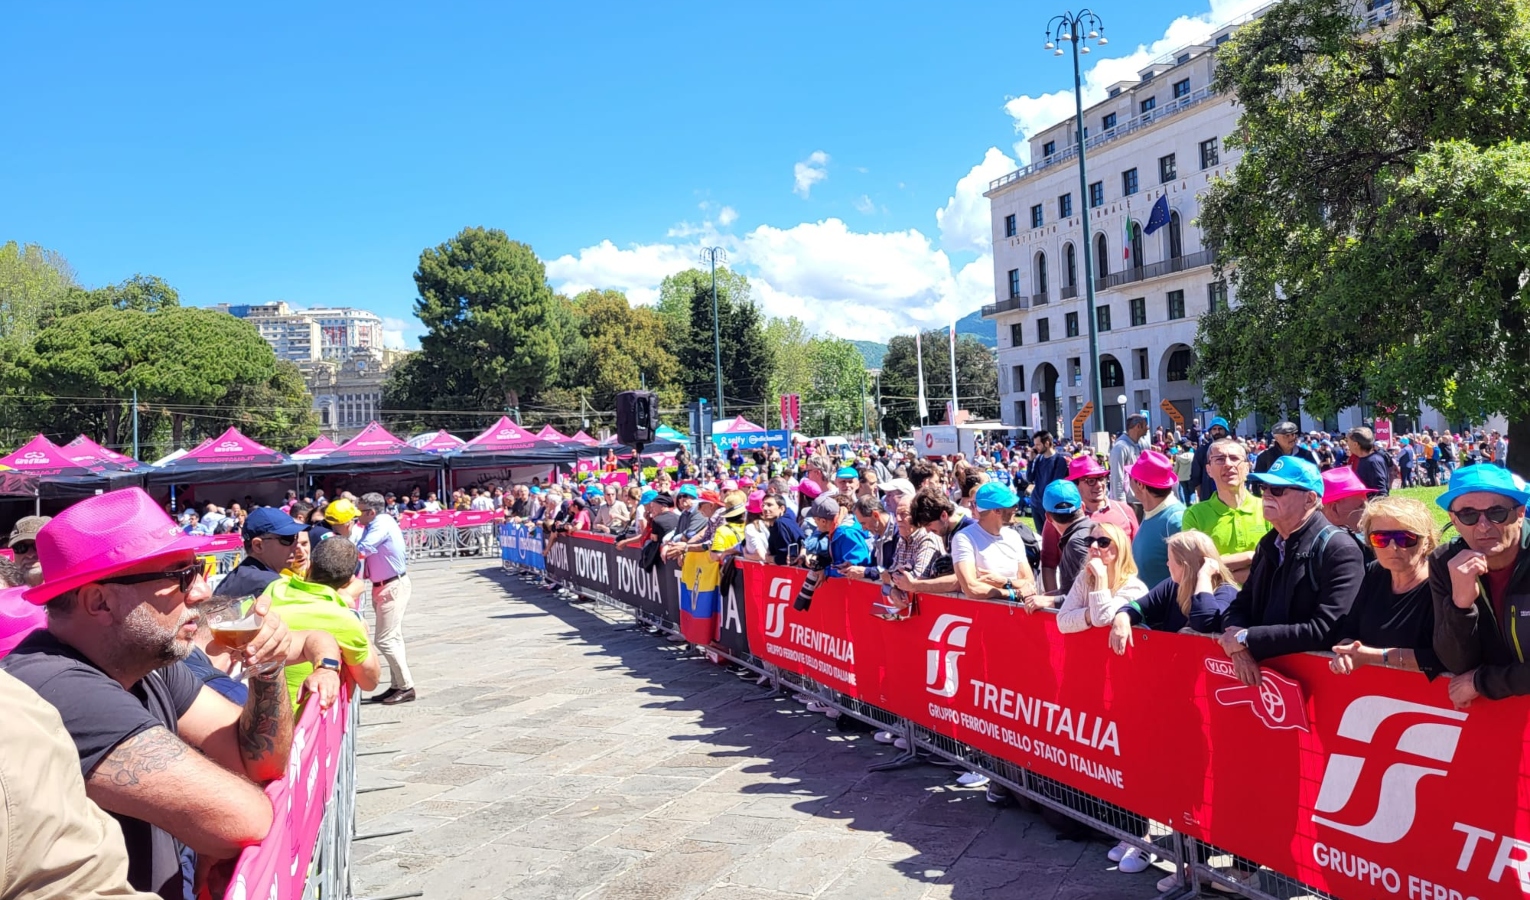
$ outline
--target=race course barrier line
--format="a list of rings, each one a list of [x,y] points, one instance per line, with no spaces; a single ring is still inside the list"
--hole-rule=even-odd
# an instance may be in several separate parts
[[[740,570],[741,591],[720,600],[714,651],[809,689],[872,722],[882,710],[898,719],[918,744],[992,773],[1043,803],[1113,832],[1171,851],[1187,845],[1192,885],[1223,878],[1249,859],[1263,868],[1238,890],[1255,897],[1327,894],[1339,898],[1520,898],[1530,891],[1530,779],[1522,759],[1530,726],[1530,697],[1478,702],[1464,712],[1452,708],[1445,680],[1375,666],[1337,677],[1321,655],[1302,654],[1266,661],[1260,687],[1242,685],[1219,647],[1206,637],[1134,630],[1134,644],[1120,657],[1108,649],[1106,628],[1064,636],[1050,613],[1029,614],[1006,603],[920,594],[912,617],[892,622],[871,614],[880,590],[872,583],[827,578],[805,612],[793,606],[804,570],[746,562]],[[665,566],[646,573],[608,539],[577,534],[554,542],[545,556],[549,574],[580,591],[668,620]]]

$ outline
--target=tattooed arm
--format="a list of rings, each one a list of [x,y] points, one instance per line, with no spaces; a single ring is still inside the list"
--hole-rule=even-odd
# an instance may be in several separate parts
[[[187,744],[163,727],[153,727],[123,741],[96,765],[86,780],[86,795],[106,810],[156,825],[200,853],[219,858],[235,856],[241,847],[263,840],[272,822],[272,809],[262,791],[249,781],[192,751]]]
[[[196,700],[177,724],[186,742],[231,772],[244,775],[261,784],[284,775],[293,734],[293,711],[284,678],[279,674],[269,680],[250,677],[248,699],[242,709],[209,688],[203,687]]]

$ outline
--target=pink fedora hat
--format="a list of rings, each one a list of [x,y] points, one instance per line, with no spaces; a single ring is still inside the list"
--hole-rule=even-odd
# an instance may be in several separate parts
[[[39,605],[61,594],[121,572],[149,560],[188,551],[201,552],[212,543],[212,537],[185,535],[144,490],[133,488],[90,497],[62,511],[37,533],[36,548],[44,582],[25,591],[25,600]]]
[[[1148,450],[1141,453],[1129,471],[1130,478],[1150,487],[1160,489],[1172,489],[1178,484],[1172,463],[1167,456],[1157,451]]]
[[[1322,473],[1321,477],[1324,487],[1322,502],[1331,503],[1352,497],[1368,495],[1371,491],[1358,477],[1353,468],[1345,467],[1336,467]]]
[[[1082,478],[1104,475],[1108,475],[1108,470],[1100,464],[1092,453],[1087,452],[1079,456],[1072,458],[1069,462],[1067,480],[1076,481]]]

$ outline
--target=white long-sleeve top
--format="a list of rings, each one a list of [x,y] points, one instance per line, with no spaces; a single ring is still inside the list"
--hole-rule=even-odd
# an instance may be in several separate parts
[[[1087,569],[1081,569],[1057,614],[1057,624],[1060,631],[1066,633],[1085,631],[1090,627],[1085,610],[1093,610],[1095,626],[1109,626],[1117,612],[1133,601],[1141,600],[1148,592],[1148,587],[1137,576],[1130,576],[1117,592],[1087,590]]]

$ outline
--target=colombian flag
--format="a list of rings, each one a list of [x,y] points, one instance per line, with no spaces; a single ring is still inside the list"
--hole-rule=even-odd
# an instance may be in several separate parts
[[[709,551],[687,552],[682,561],[680,588],[680,628],[682,636],[692,643],[707,646],[716,639],[719,607],[719,581],[720,565],[712,559]]]

